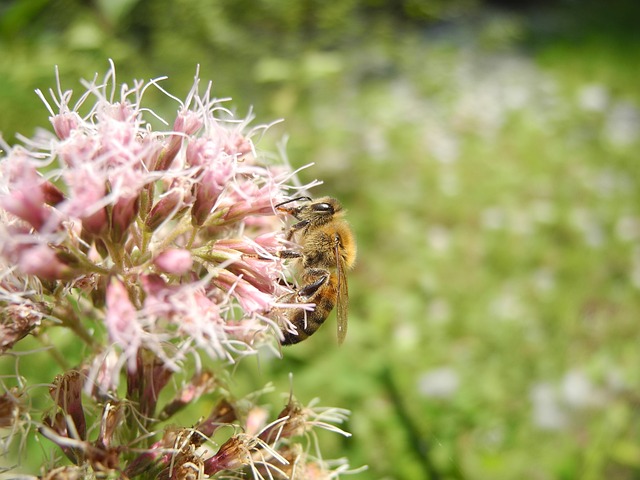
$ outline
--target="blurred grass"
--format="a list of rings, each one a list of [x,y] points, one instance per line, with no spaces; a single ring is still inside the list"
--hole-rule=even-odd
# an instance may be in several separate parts
[[[387,2],[348,2],[325,12],[318,2],[299,3],[310,11],[270,10],[266,1],[246,14],[247,1],[232,8],[222,2],[175,2],[163,12],[166,2],[123,2],[120,13],[69,1],[39,3],[39,16],[17,28],[15,21],[4,21],[0,81],[0,127],[8,139],[17,131],[29,135],[48,115],[30,91],[52,85],[53,64],[58,64],[66,86],[106,69],[106,57],[114,57],[121,82],[140,76],[170,75],[166,89],[180,97],[187,91],[197,63],[221,97],[232,96],[241,113],[253,105],[261,123],[285,117],[264,141],[276,143],[285,131],[290,136],[286,150],[294,166],[316,163],[300,174],[303,180],[322,179],[326,183],[314,193],[338,196],[347,207],[359,242],[359,264],[350,277],[350,328],[346,344],[336,348],[333,317],[311,340],[285,350],[285,360],[243,361],[234,372],[238,392],[247,392],[273,380],[277,391],[288,391],[288,372],[294,372],[294,393],[303,402],[320,395],[322,404],[350,408],[352,439],[323,438],[323,453],[329,458],[347,456],[353,466],[370,465],[358,478],[508,479],[637,478],[640,474],[638,349],[640,302],[640,198],[638,160],[640,116],[638,9],[634,2],[571,4],[507,11],[476,3],[456,2],[451,10],[429,2],[401,2],[405,10],[394,11]],[[64,5],[76,8],[68,20],[61,14]]]

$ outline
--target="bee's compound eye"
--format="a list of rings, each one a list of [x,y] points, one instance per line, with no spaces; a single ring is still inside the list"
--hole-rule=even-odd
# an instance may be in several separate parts
[[[333,213],[333,206],[328,203],[317,203],[312,206],[312,210],[319,212],[328,212]]]

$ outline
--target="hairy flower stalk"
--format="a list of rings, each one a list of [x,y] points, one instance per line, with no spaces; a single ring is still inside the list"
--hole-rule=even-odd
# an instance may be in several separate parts
[[[20,378],[0,392],[0,428],[14,432],[34,430],[58,445],[72,466],[49,465],[45,478],[210,478],[214,477],[307,478],[306,467],[322,473],[312,478],[335,478],[346,466],[331,469],[319,457],[312,429],[323,428],[347,435],[335,425],[346,419],[343,410],[320,411],[290,402],[278,418],[266,426],[267,412],[261,407],[247,408],[247,400],[235,404],[220,374],[203,368],[203,362],[223,368],[266,345],[277,353],[282,325],[275,313],[291,307],[278,301],[291,292],[280,251],[286,248],[282,233],[283,224],[273,207],[301,189],[289,184],[295,175],[284,162],[274,162],[258,151],[252,139],[265,128],[248,129],[249,119],[238,119],[196,79],[184,102],[166,94],[180,106],[172,123],[164,121],[142,104],[149,88],[165,92],[157,81],[118,84],[113,66],[103,80],[84,82],[86,89],[73,104],[71,91],[37,92],[50,112],[54,134],[41,133],[17,147],[1,143],[0,174],[0,354],[8,355],[30,334],[41,340],[61,367],[49,388],[52,403],[40,422],[26,410],[26,391]],[[49,341],[48,332],[63,328],[75,335],[84,357],[78,365],[67,365],[69,359]],[[209,414],[182,428],[164,423],[205,397],[213,406]],[[211,439],[225,431],[227,440]]]

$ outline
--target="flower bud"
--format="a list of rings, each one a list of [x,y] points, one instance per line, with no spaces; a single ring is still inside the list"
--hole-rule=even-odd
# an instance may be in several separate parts
[[[122,196],[113,207],[111,213],[111,239],[117,243],[122,243],[125,238],[126,230],[134,220],[138,212],[139,208],[138,196],[128,197]]]
[[[70,137],[72,131],[79,127],[81,120],[76,112],[66,112],[55,115],[50,119],[56,134],[60,140],[64,140]]]
[[[153,231],[161,225],[164,221],[168,219],[170,215],[177,217],[181,216],[187,209],[187,207],[184,203],[184,196],[182,191],[178,189],[172,189],[164,196],[158,200],[151,210],[145,221],[145,225],[148,230]]]
[[[174,131],[183,133],[187,135],[193,135],[201,128],[203,124],[202,120],[199,115],[195,112],[188,110],[181,110],[176,117],[173,127]]]
[[[13,388],[2,395],[0,395],[0,428],[10,429],[15,427],[21,413],[25,407],[22,402],[23,398],[20,397],[24,396],[19,392],[17,388]]]
[[[160,393],[169,380],[173,372],[167,368],[163,361],[150,351],[142,349],[139,349],[137,357],[137,365],[135,370],[130,369],[127,373],[127,397],[139,403],[139,410],[143,418],[151,420],[154,416],[156,406]]]
[[[168,170],[179,151],[186,136],[191,135],[198,131],[202,126],[202,121],[197,113],[187,110],[180,110],[175,120],[173,128],[175,132],[181,133],[185,135],[175,134],[171,135],[167,146],[161,151],[152,169],[156,171]]]
[[[200,226],[204,224],[211,212],[216,201],[223,190],[223,186],[217,183],[210,178],[210,174],[204,176],[201,183],[194,185],[193,193],[195,198],[191,213],[192,215],[192,224],[195,226]]]
[[[0,207],[28,223],[37,230],[41,230],[51,215],[51,211],[45,202],[45,197],[42,185],[44,181],[40,175],[30,163],[26,153],[21,150],[16,150],[9,161],[4,163],[2,174],[9,176],[11,189],[9,193],[0,197]]]
[[[240,434],[232,437],[220,447],[217,453],[212,457],[205,461],[205,473],[210,475],[225,470],[235,470],[252,463],[251,450],[256,444],[256,440],[252,437]]]
[[[3,307],[2,317],[0,315],[0,354],[5,352],[10,349],[19,341],[30,333],[35,328],[40,325],[41,318],[45,314],[39,311],[33,303],[26,303],[19,304],[13,304]]]
[[[130,300],[128,292],[126,288],[122,282],[116,278],[112,278],[107,288],[106,295],[106,307],[105,322],[109,336],[110,341],[114,344],[119,345],[125,352],[128,362],[128,370],[135,373],[137,365],[137,355],[141,344],[144,333],[141,326],[137,320],[137,310]]]
[[[49,216],[49,212],[44,202],[44,198],[38,188],[28,191],[14,191],[8,195],[4,196],[0,198],[0,206],[12,214],[28,223],[36,230],[41,230]]]
[[[44,181],[41,186],[41,188],[44,200],[48,205],[55,206],[62,202],[64,199],[64,195],[62,191],[55,185],[49,181]]]
[[[69,266],[63,263],[52,249],[46,245],[36,245],[19,250],[17,265],[20,271],[26,274],[37,276],[44,280],[57,280],[67,277],[71,272]]]
[[[56,377],[52,386],[49,390],[50,395],[65,414],[69,416],[73,422],[77,437],[72,437],[83,440],[86,438],[86,421],[83,408],[81,395],[84,379],[79,371],[73,370]],[[75,432],[68,432],[71,435]]]
[[[191,270],[193,263],[191,254],[188,250],[173,248],[164,251],[154,258],[153,262],[157,269],[162,272],[177,275],[182,275]]]

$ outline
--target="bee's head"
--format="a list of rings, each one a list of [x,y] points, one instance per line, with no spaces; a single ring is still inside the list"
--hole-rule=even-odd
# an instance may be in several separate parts
[[[342,211],[342,206],[336,199],[329,197],[324,197],[313,200],[307,197],[303,197],[282,203],[276,206],[276,210],[287,213],[302,221],[307,221],[311,224],[316,225],[322,225],[332,220],[337,213]],[[304,201],[299,206],[287,208],[282,205],[300,200]]]

